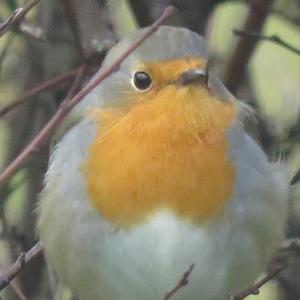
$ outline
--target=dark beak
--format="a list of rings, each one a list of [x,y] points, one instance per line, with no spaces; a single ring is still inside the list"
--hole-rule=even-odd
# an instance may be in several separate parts
[[[185,72],[180,76],[178,80],[179,84],[184,85],[201,83],[202,82],[206,84],[208,83],[208,74],[207,70],[201,69],[193,69]]]

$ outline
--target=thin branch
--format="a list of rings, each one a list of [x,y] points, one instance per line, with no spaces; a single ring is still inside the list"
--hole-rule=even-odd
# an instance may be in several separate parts
[[[10,29],[21,22],[28,12],[36,5],[41,1],[39,0],[31,0],[26,6],[16,9],[11,16],[0,25],[0,36],[1,36]]]
[[[236,294],[231,297],[231,300],[242,300],[251,295],[258,295],[260,292],[260,288],[270,281],[274,279],[279,273],[287,267],[286,263],[285,265],[283,265],[275,267],[271,270],[260,280],[252,286]]]
[[[13,32],[38,41],[44,42],[46,39],[42,30],[41,27],[35,25],[25,20],[23,20],[19,26],[15,26],[11,27],[11,31]],[[0,19],[0,26],[4,21],[1,17]]]
[[[174,6],[168,6],[164,11],[160,18],[157,19],[144,33],[138,40],[134,43],[121,55],[116,59],[112,65],[98,75],[94,80],[90,82],[71,99],[65,99],[61,104],[56,113],[28,145],[23,150],[3,171],[0,175],[0,186],[3,186],[4,184],[29,158],[53,132],[69,113],[72,109],[78,103],[106,78],[112,74],[127,57],[161,26],[161,24],[167,20],[170,16],[174,14],[175,10]]]
[[[0,118],[7,114],[7,113],[11,111],[28,100],[32,97],[37,94],[51,89],[54,87],[64,83],[70,80],[76,76],[82,69],[82,67],[80,67],[58,76],[56,76],[37,86],[24,93],[24,94],[16,99],[6,106],[0,109]]]
[[[19,287],[15,282],[11,281],[10,284],[10,285],[12,289],[18,297],[21,300],[28,300],[26,296],[24,295],[22,291]]]
[[[19,287],[13,280],[10,282],[10,286],[11,288],[18,297],[21,300],[28,300]],[[1,265],[0,264],[1,269],[3,269],[5,268]],[[2,271],[0,271],[0,279],[1,277]]]
[[[287,261],[285,258],[284,260],[280,259],[280,261],[276,261],[277,256],[275,254],[275,257],[271,260],[269,268],[268,266],[268,271],[266,275],[249,288],[237,293],[231,297],[231,300],[242,300],[251,295],[258,295],[260,292],[260,288],[268,282],[272,280],[282,271],[288,267]],[[300,241],[299,237],[294,239],[289,239],[283,242],[279,250],[278,249],[278,253],[281,253],[281,251],[293,250],[299,253],[300,253]]]
[[[275,35],[267,36],[260,34],[256,32],[242,30],[234,29],[233,32],[237,35],[244,38],[252,38],[256,40],[263,40],[268,41],[284,48],[298,55],[300,55],[300,49],[295,47],[292,45],[282,40],[279,36]]]
[[[11,280],[16,277],[29,262],[43,252],[43,245],[41,242],[37,242],[29,251],[25,253],[21,253],[13,265],[10,266],[4,274],[4,275],[0,276],[0,291],[10,284]]]
[[[82,80],[85,74],[86,68],[83,67],[78,73],[74,81],[67,94],[66,99],[70,99],[78,92],[80,88],[80,84],[82,83]]]
[[[23,20],[19,26],[14,26],[10,28],[12,32],[19,34],[25,37],[26,37],[39,41],[44,42],[46,39],[42,30],[40,27],[33,24],[25,20]],[[0,26],[5,22],[1,17],[0,19]]]
[[[257,39],[246,39],[242,38],[244,39],[240,39],[231,57],[225,70],[224,79],[224,83],[231,92],[234,93],[238,87],[244,76],[245,71],[248,63],[253,53],[258,41]],[[250,31],[254,32],[261,33],[263,27],[269,13],[274,0],[251,0],[249,6],[249,12],[242,30],[246,31]]]
[[[174,288],[167,293],[163,299],[164,300],[168,300],[172,298],[180,289],[188,285],[189,281],[189,277],[194,268],[194,264],[192,264],[187,271],[185,271],[182,277]]]
[[[10,285],[11,288],[18,297],[21,300],[28,300],[19,287],[13,280],[12,282],[11,280]],[[5,269],[4,268],[1,264],[1,269]],[[0,272],[0,279],[1,277],[1,273],[3,272]]]

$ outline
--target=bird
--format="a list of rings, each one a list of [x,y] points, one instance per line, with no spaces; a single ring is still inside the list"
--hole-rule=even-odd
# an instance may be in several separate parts
[[[59,282],[67,286],[83,300],[146,300],[163,299],[178,283],[187,269],[192,266],[187,285],[177,290],[172,300],[226,300],[235,292],[251,286],[264,269],[284,237],[289,189],[289,174],[282,162],[271,162],[245,124],[256,120],[254,114],[247,105],[235,98],[208,68],[208,53],[204,38],[189,29],[170,26],[161,26],[123,61],[118,69],[88,94],[75,109],[76,121],[64,134],[53,148],[37,213],[37,230],[45,249],[45,256],[50,269]],[[142,36],[147,29],[143,28],[125,37],[110,50],[96,76],[104,72],[125,50]]]

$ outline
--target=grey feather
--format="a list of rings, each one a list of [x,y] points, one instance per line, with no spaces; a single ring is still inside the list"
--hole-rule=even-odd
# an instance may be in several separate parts
[[[143,43],[124,61],[123,66],[131,66],[138,61],[147,61],[145,62],[154,61],[167,60],[182,57],[200,57],[207,58],[206,44],[204,39],[196,33],[184,28],[165,26],[161,26],[158,31],[152,35]],[[103,63],[103,68],[107,67],[118,57],[125,51],[137,40],[144,34],[147,28],[145,28],[137,31],[125,38],[112,48]]]

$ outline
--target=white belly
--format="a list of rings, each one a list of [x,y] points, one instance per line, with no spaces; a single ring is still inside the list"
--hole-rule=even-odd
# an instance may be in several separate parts
[[[108,299],[115,300],[162,299],[166,292],[173,288],[191,264],[196,264],[190,276],[190,282],[188,286],[182,289],[174,299],[228,299],[228,294],[232,291],[246,287],[262,271],[269,253],[265,253],[254,228],[237,224],[228,217],[226,221],[223,217],[221,224],[196,227],[179,222],[175,217],[167,213],[157,214],[146,224],[138,228],[126,231],[114,231],[99,220],[99,216],[91,212],[85,216],[75,218],[64,214],[61,219],[52,224],[43,232],[43,239],[46,244],[47,254],[50,263],[59,274],[63,274],[62,280],[67,282],[73,290],[82,295],[83,300]],[[269,244],[268,249],[273,247]]]

